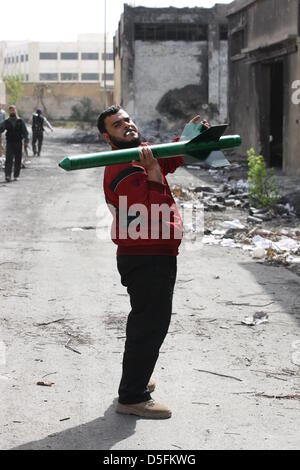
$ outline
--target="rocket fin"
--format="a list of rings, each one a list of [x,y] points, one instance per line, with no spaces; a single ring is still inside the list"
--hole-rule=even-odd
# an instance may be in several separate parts
[[[202,132],[193,138],[189,143],[205,142],[212,141],[219,141],[221,137],[222,137],[228,126],[229,125],[225,124],[223,125],[213,126],[203,132]]]

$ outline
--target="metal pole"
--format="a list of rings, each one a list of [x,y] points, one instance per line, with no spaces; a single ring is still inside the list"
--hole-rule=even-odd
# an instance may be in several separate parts
[[[106,81],[107,63],[107,57],[106,59],[107,51],[107,37],[106,39],[107,31],[107,7],[106,0],[104,0],[104,84],[105,98],[104,102],[105,104],[105,108],[107,108],[107,85]]]

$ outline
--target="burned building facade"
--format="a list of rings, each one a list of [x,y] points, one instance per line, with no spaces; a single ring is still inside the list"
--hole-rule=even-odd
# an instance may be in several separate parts
[[[300,0],[237,0],[230,5],[228,14],[229,42],[229,117],[232,129],[243,136],[243,152],[251,147],[255,148],[256,152],[261,152],[270,166],[281,167],[287,175],[300,175],[300,52],[299,48],[300,40]]]
[[[114,41],[115,69],[115,102],[119,103],[145,128],[152,124],[158,128],[166,125],[170,130],[182,125],[189,119],[198,113],[216,123],[227,121],[228,54],[227,33],[227,21],[226,17],[228,5],[220,4],[212,8],[150,8],[125,6]]]

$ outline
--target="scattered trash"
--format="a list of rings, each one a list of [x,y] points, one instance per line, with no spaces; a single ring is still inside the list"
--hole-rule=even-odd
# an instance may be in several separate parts
[[[270,322],[269,321],[269,315],[264,312],[257,312],[251,317],[244,318],[246,319],[242,321],[242,324],[249,326],[256,326]]]
[[[65,318],[61,318],[63,319],[60,319],[52,321],[45,323],[38,323],[34,324],[34,326],[39,327],[44,326],[48,326],[52,324],[59,323],[65,321]]]
[[[240,220],[234,220],[232,221],[224,221],[222,224],[222,226],[228,228],[226,229],[244,230],[247,228],[242,224],[241,224]]]
[[[275,265],[290,266],[293,270],[297,270],[300,263],[300,228],[295,228],[296,216],[294,209],[295,204],[290,201],[288,197],[281,197],[274,208],[257,208],[252,205],[249,198],[248,180],[239,177],[241,169],[247,171],[242,164],[232,164],[230,168],[219,170],[214,169],[206,171],[212,177],[207,184],[201,184],[192,188],[177,185],[172,188],[176,201],[183,208],[190,209],[196,203],[200,204],[206,215],[204,236],[202,241],[204,245],[215,246],[220,246],[231,249],[240,249],[248,253],[255,260]],[[196,236],[192,224],[185,226],[185,232],[186,240],[192,242]],[[271,229],[264,230],[265,222],[274,222]],[[232,219],[225,215],[232,213]],[[247,211],[243,216],[243,209]],[[289,223],[293,224],[293,227],[288,226]],[[288,225],[282,228],[283,223]]]
[[[205,373],[221,377],[226,378],[228,378],[237,381],[242,382],[242,380],[236,377],[230,376],[231,375],[226,375],[210,371],[204,370],[194,369],[198,372]]]
[[[60,419],[60,422],[64,422],[69,420],[72,418],[63,418],[65,419]]]
[[[257,397],[262,397],[271,399],[282,400],[300,400],[300,395],[296,394],[286,395],[269,395],[262,393],[260,393],[255,395]]]
[[[81,232],[85,231],[81,228],[73,228],[71,229],[67,229],[70,230],[72,232]]]
[[[65,346],[65,348],[77,354],[81,355],[82,353],[76,350],[69,346],[69,345],[72,340],[70,338]]]
[[[55,385],[55,383],[49,382],[40,381],[39,383],[38,381],[36,385],[38,386],[49,387],[53,387],[51,386]]]
[[[287,256],[289,257],[287,257],[287,262],[291,264],[300,264],[300,257]]]
[[[266,250],[263,248],[258,247],[254,249],[253,254],[253,258],[256,259],[264,259],[266,256]]]

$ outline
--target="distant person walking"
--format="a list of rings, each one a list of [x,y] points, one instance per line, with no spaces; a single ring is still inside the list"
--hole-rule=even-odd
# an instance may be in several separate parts
[[[25,147],[27,148],[29,141],[29,137],[27,129],[24,121],[17,115],[17,111],[16,107],[12,105],[8,108],[9,114],[9,118],[3,121],[0,125],[0,133],[6,132],[6,153],[5,172],[5,176],[6,182],[10,182],[12,175],[12,169],[14,165],[14,180],[17,181],[19,177],[21,171],[22,155],[22,143],[24,139]]]
[[[32,147],[34,156],[38,156],[38,158],[41,154],[42,147],[43,141],[44,136],[45,126],[48,127],[53,133],[53,129],[52,127],[48,121],[45,116],[42,115],[42,110],[38,109],[37,108],[36,113],[33,114],[32,119]]]
[[[4,122],[6,118],[6,114],[4,108],[4,107],[1,103],[0,105],[0,125]],[[4,150],[2,142],[2,137],[0,133],[0,159],[3,156],[4,152]]]

